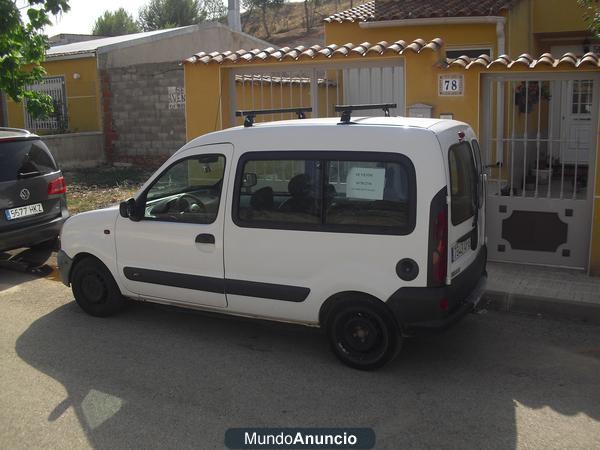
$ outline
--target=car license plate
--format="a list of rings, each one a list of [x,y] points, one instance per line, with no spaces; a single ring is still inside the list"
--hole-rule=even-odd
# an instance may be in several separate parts
[[[41,203],[36,203],[38,204],[33,204],[15,208],[5,210],[5,215],[7,220],[12,220],[43,213],[43,207]]]
[[[455,243],[452,249],[452,262],[456,261],[464,255],[471,247],[471,239],[470,237],[464,241]]]

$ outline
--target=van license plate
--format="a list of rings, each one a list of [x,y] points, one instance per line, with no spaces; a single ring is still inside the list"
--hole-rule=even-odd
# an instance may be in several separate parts
[[[43,207],[41,203],[29,205],[5,210],[5,215],[7,220],[12,220],[43,213]]]
[[[469,238],[464,241],[455,243],[452,249],[452,262],[456,261],[464,255],[471,247],[471,238]]]

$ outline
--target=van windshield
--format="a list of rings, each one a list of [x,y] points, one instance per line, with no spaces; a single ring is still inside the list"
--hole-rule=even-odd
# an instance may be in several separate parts
[[[477,203],[476,172],[471,148],[468,142],[461,142],[450,147],[449,154],[450,187],[451,197],[451,219],[453,225],[458,225],[474,215]]]

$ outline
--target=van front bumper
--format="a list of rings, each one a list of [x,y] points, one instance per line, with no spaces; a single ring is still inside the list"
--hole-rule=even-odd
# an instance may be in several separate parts
[[[73,260],[61,249],[57,254],[57,263],[59,275],[61,280],[67,287],[70,286],[70,274],[73,262]]]
[[[410,287],[400,288],[386,301],[403,333],[409,334],[418,334],[429,331],[442,330],[448,328],[456,323],[467,314],[474,311],[484,293],[487,279],[486,265],[487,257],[487,248],[482,246],[475,261],[462,273],[452,280],[452,285],[436,288],[416,288]]]

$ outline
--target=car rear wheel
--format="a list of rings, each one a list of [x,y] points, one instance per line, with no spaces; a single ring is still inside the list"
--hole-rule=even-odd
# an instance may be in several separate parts
[[[86,257],[77,263],[73,269],[71,277],[72,290],[76,301],[81,308],[87,313],[93,316],[104,317],[112,315],[123,309],[126,304],[126,302],[109,270],[97,259],[90,257]]]
[[[379,368],[394,358],[399,350],[402,339],[392,318],[384,305],[379,305],[372,301],[360,300],[351,300],[340,304],[332,310],[328,317],[326,327],[331,347],[335,355],[345,364],[356,369],[371,370]]]

